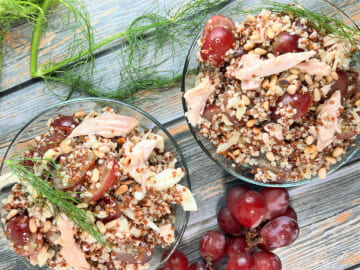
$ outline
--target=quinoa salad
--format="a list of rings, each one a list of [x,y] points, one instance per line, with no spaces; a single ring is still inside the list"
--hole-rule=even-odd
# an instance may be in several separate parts
[[[94,269],[104,270],[117,269],[135,270],[148,268],[153,254],[153,249],[159,245],[165,248],[175,242],[175,210],[172,205],[181,205],[185,211],[197,211],[196,203],[189,189],[179,184],[185,173],[184,169],[175,167],[176,161],[174,154],[164,149],[164,138],[151,130],[143,130],[135,118],[119,114],[107,106],[101,113],[94,111],[88,114],[83,111],[79,111],[72,115],[60,115],[48,121],[48,131],[35,138],[35,144],[24,153],[23,165],[34,175],[49,183],[53,189],[73,196],[77,203],[74,207],[84,210],[106,244],[99,243],[89,231],[83,230],[61,211],[59,201],[59,209],[55,209],[46,194],[39,194],[27,179],[18,178],[8,198],[3,200],[2,219],[7,236],[14,249],[19,255],[27,257],[31,264],[62,270],[69,269],[79,270]],[[48,169],[57,172],[49,175],[44,173],[50,166],[57,167]]]
[[[196,57],[200,65],[200,70],[195,81],[195,87],[187,91],[184,96],[188,110],[186,114],[189,123],[195,127],[215,145],[218,153],[233,161],[233,166],[245,165],[251,167],[255,181],[266,183],[281,183],[285,181],[297,181],[314,177],[325,178],[331,166],[337,163],[346,152],[347,147],[360,131],[360,95],[358,91],[358,65],[352,57],[354,50],[347,40],[339,39],[328,33],[322,33],[316,30],[304,19],[291,14],[279,14],[264,9],[259,15],[247,15],[246,20],[234,23],[230,18],[220,15],[216,15],[209,19],[198,42],[199,50]]]

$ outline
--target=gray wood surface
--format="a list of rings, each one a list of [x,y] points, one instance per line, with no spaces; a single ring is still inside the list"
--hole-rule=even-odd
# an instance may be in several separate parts
[[[317,269],[321,270],[360,269],[360,163],[360,153],[353,158],[353,162],[324,180],[303,186],[290,188],[291,202],[298,214],[301,230],[299,239],[289,247],[275,250],[282,260],[284,270],[308,270]],[[193,188],[199,207],[198,213],[192,214],[188,227],[180,247],[192,262],[199,258],[199,240],[202,233],[210,229],[217,229],[216,213],[225,203],[225,194],[232,187],[243,183],[223,171],[204,154],[191,135],[184,118],[179,87],[165,90],[156,90],[138,93],[132,102],[155,117],[169,129],[179,144],[186,158],[189,167]],[[45,108],[60,101],[60,99],[46,90],[43,82],[31,80],[29,74],[29,53],[32,33],[32,26],[26,23],[15,26],[8,35],[0,80],[0,162],[13,136],[22,126]],[[124,30],[130,21],[155,5],[173,6],[177,1],[164,1],[159,4],[155,1],[138,0],[126,1],[105,0],[101,1],[89,1],[87,3],[93,25],[97,31],[98,39],[107,37],[114,33]],[[42,38],[40,52],[40,62],[45,62],[50,55],[55,59],[64,58],[64,49],[70,43],[71,29],[57,32],[49,28]],[[104,83],[108,87],[115,87],[118,82],[110,79],[118,72],[119,64],[114,59],[115,52],[96,58],[97,69],[96,74],[98,78],[108,76]],[[0,269],[22,270],[26,267],[10,248],[0,228]],[[360,23],[360,0],[338,0],[333,2],[347,13],[355,22]],[[178,58],[172,65],[181,68],[185,58],[183,53],[179,52]],[[58,94],[65,95],[69,89],[58,86],[51,89]],[[61,16],[51,18],[50,24],[61,22]],[[144,95],[152,98],[144,101]],[[85,95],[75,94],[74,97]]]

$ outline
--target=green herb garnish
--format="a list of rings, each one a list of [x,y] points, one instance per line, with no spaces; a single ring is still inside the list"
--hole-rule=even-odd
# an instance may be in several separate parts
[[[40,205],[47,207],[52,213],[55,219],[59,214],[63,213],[77,226],[82,230],[87,232],[97,240],[100,244],[104,246],[106,242],[91,218],[89,212],[77,207],[80,202],[74,197],[75,193],[67,192],[55,189],[51,183],[45,179],[58,177],[59,171],[59,165],[52,160],[48,159],[39,159],[23,157],[19,155],[15,155],[10,159],[6,160],[5,163],[11,172],[15,175],[22,181],[24,181],[28,184],[35,190],[39,196],[36,203],[40,203]],[[46,161],[50,165],[44,166],[40,177],[36,175],[29,166],[25,165],[25,160],[29,160],[36,164]],[[48,167],[51,167],[55,170],[53,171]]]

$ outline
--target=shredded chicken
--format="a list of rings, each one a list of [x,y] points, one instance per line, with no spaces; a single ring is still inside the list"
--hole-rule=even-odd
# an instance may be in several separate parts
[[[124,136],[131,132],[134,128],[138,126],[139,122],[134,118],[126,116],[108,112],[104,112],[104,113],[96,117],[89,115],[90,116],[83,120],[81,124],[74,129],[68,138],[75,137],[85,135],[94,134],[102,136],[106,138],[112,138],[118,136]]]
[[[330,66],[323,62],[317,61],[308,61],[306,62],[300,63],[295,66],[295,68],[299,69],[302,72],[312,75],[326,76],[330,74],[332,70]]]

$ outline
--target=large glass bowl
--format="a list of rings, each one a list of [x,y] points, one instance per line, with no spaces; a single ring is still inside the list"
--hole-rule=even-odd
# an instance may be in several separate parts
[[[26,150],[32,143],[34,138],[47,130],[47,124],[48,120],[55,117],[59,114],[67,115],[71,115],[80,110],[87,112],[94,111],[101,112],[101,109],[107,106],[116,110],[121,114],[133,117],[139,121],[139,125],[141,129],[148,130],[157,131],[159,135],[163,136],[166,150],[172,152],[177,161],[176,167],[180,167],[185,169],[185,176],[179,183],[187,187],[191,188],[188,170],[185,160],[175,140],[169,133],[158,121],[148,114],[138,108],[123,102],[97,98],[85,98],[81,99],[75,99],[55,105],[47,109],[35,117],[21,129],[12,141],[4,156],[0,169],[0,176],[10,172],[4,163],[7,159],[16,153],[20,153]],[[161,261],[161,257],[164,251],[161,247],[157,247],[154,251],[153,257],[149,263],[151,270],[155,270],[169,258],[179,244],[184,233],[187,225],[190,213],[185,211],[179,206],[175,206],[176,220],[174,224],[175,230],[175,242],[166,250],[170,250],[169,254]],[[11,186],[7,186],[0,189],[0,206],[2,211],[2,199],[7,198],[11,190]],[[32,265],[23,257],[19,256],[30,270],[41,269]],[[4,224],[2,226],[4,230]]]
[[[250,166],[242,165],[233,166],[234,162],[221,155],[216,152],[216,147],[212,144],[208,138],[200,134],[200,128],[191,126],[186,117],[189,128],[197,142],[205,153],[222,168],[227,172],[239,179],[249,183],[262,186],[287,187],[302,185],[318,180],[318,177],[313,177],[310,179],[306,179],[295,181],[286,181],[279,183],[265,183],[254,180],[254,176],[251,172],[252,168]],[[182,80],[181,90],[183,94],[195,86],[195,78],[201,69],[198,61],[197,63],[197,53],[199,50],[198,41],[202,33],[202,31],[196,35],[196,36],[188,52],[184,66]],[[300,0],[299,3],[311,11],[323,14],[329,17],[336,17],[351,27],[360,30],[358,26],[354,23],[348,15],[332,4],[324,0]],[[238,0],[228,5],[224,8],[213,14],[221,14],[232,18],[234,22],[240,22],[246,19],[247,15],[252,13],[238,12],[241,11],[252,10],[260,8],[259,12],[251,14],[257,15],[264,5],[258,0],[250,1]],[[331,166],[328,175],[335,171],[335,170],[349,162],[359,149],[360,135],[353,141],[355,145],[347,147],[347,153],[343,155],[342,159],[335,164]],[[182,100],[184,112],[188,112],[187,104],[184,98]],[[279,3],[294,4],[294,1],[278,0]],[[263,164],[268,163],[264,159]]]

